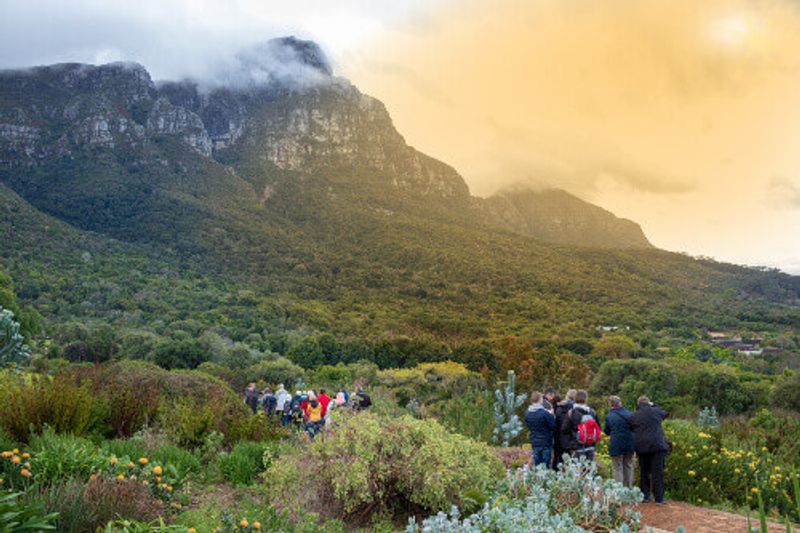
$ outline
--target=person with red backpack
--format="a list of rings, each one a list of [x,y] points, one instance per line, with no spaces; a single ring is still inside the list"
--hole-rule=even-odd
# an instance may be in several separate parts
[[[575,396],[575,404],[564,421],[563,431],[571,436],[570,451],[573,457],[577,458],[584,457],[591,462],[595,459],[595,446],[602,436],[602,431],[599,424],[596,412],[586,404],[589,394],[584,390],[578,390]]]

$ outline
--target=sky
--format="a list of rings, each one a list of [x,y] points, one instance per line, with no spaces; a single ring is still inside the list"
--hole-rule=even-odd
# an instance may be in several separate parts
[[[745,264],[774,266],[800,275],[800,67],[800,2],[793,0],[338,0],[280,2],[268,0],[136,0],[0,0],[0,68],[66,61],[102,62],[136,59],[158,79],[207,76],[240,49],[272,37],[289,34],[316,40],[332,58],[335,71],[385,103],[407,143],[456,167],[475,194],[485,196],[505,186],[560,187],[640,224],[655,246]]]

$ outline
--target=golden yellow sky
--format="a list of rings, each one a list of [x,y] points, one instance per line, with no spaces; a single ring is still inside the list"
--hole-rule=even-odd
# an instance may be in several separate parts
[[[651,241],[660,247],[750,264],[769,264],[800,273],[800,79],[800,4],[790,0],[447,0],[400,18],[339,58],[339,70],[363,90],[385,102],[399,130],[412,145],[457,167],[475,194],[486,195],[507,184],[526,181],[537,185],[561,187],[641,224]]]

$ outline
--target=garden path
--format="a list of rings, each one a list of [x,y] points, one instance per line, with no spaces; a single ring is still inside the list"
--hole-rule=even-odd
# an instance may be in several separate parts
[[[683,525],[687,533],[747,533],[747,518],[741,515],[695,506],[682,502],[669,501],[664,505],[657,505],[653,503],[642,504],[638,507],[642,515],[643,532],[647,532],[652,527],[654,533],[664,531],[673,533],[679,525]],[[786,526],[775,523],[769,523],[769,533],[786,533]],[[751,516],[752,527],[758,527],[758,516]]]

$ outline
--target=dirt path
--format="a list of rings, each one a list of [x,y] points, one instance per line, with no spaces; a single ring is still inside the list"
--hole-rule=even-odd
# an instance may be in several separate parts
[[[741,515],[694,506],[690,504],[681,502],[667,502],[667,505],[658,505],[651,503],[639,505],[639,509],[642,514],[643,531],[648,532],[648,527],[673,533],[679,525],[683,525],[687,533],[747,533],[747,518]],[[786,526],[774,523],[769,523],[769,533],[786,533]],[[758,516],[751,516],[751,523],[752,527],[758,527]]]

